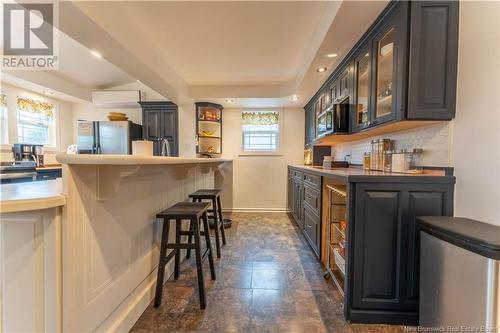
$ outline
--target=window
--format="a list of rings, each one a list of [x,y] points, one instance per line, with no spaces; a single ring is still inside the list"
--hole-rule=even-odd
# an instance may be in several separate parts
[[[8,123],[7,102],[7,96],[4,94],[0,94],[0,132],[1,130],[0,137],[0,144],[7,144],[8,142]]]
[[[279,119],[280,113],[277,111],[244,111],[242,114],[242,129],[243,151],[246,152],[277,152],[279,149]]]
[[[19,143],[25,143],[42,144],[51,146],[55,145],[54,106],[53,104],[41,101],[24,98],[17,98],[17,138]]]

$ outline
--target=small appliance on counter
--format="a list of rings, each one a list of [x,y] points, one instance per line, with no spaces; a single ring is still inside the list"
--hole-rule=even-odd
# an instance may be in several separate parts
[[[324,156],[330,156],[332,152],[331,150],[331,146],[326,146],[319,145],[315,146],[311,146],[307,147],[304,151],[304,164],[307,165],[318,166],[322,166]]]
[[[36,167],[36,162],[31,160],[20,160],[18,161],[1,163],[0,168],[0,184],[11,183],[28,182],[35,181],[37,176]]]
[[[36,144],[14,143],[12,149],[14,161],[31,161],[35,162],[36,167],[44,167],[43,145]]]
[[[138,140],[142,140],[142,126],[128,121],[78,121],[77,136],[77,145],[79,154],[132,154],[132,141]]]
[[[325,169],[340,168],[347,168],[349,167],[349,163],[346,161],[335,161],[333,156],[324,156],[323,164],[323,168]]]

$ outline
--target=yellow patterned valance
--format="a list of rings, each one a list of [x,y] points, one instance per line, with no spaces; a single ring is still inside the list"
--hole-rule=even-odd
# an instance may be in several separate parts
[[[279,123],[279,112],[273,111],[267,111],[257,112],[254,111],[250,112],[242,112],[242,120],[244,125],[274,125]]]
[[[50,118],[53,118],[54,114],[54,105],[50,103],[26,98],[22,98],[18,97],[17,102],[17,107],[18,109],[32,112],[36,113],[40,113],[45,115]]]
[[[4,94],[0,94],[0,107],[6,107],[7,105],[7,96]]]

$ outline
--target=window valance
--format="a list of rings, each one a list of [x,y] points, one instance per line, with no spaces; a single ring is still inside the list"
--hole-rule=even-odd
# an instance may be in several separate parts
[[[5,94],[0,94],[0,107],[6,107],[7,105],[7,98]]]
[[[251,111],[249,112],[242,112],[242,117],[243,125],[274,125],[279,123],[279,112],[273,111],[264,111],[260,112],[256,111]]]
[[[17,100],[17,105],[18,109],[31,112],[36,113],[42,114],[50,118],[54,118],[54,105],[50,103],[41,101],[34,100],[26,98],[20,98],[20,96]]]

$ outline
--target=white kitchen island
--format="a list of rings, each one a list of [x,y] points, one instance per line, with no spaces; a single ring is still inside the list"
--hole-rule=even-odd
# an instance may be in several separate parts
[[[215,159],[166,157],[141,157],[121,155],[71,155],[61,154],[56,156],[57,161],[63,164],[63,193],[66,197],[66,204],[63,209],[62,228],[62,306],[62,327],[65,332],[108,332],[129,330],[153,298],[159,252],[160,224],[155,215],[177,202],[186,200],[189,194],[200,188],[215,188],[215,177],[222,180],[221,166],[230,160]],[[166,276],[170,275],[173,267],[167,266]]]
[[[0,264],[0,332],[99,332],[128,331],[153,298],[159,251],[158,247],[160,224],[155,217],[158,212],[177,202],[186,200],[188,195],[198,189],[219,187],[225,176],[222,166],[231,161],[222,159],[181,158],[175,157],[140,157],[121,155],[73,155],[59,154],[56,158],[63,166],[63,178],[59,180],[1,185]],[[168,277],[172,271],[172,266],[166,266]]]

